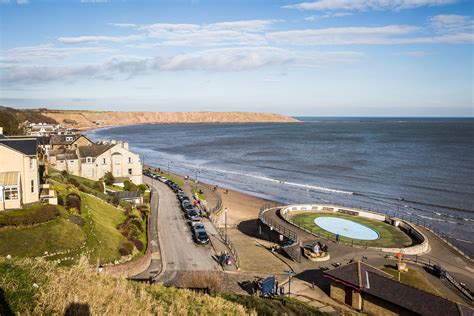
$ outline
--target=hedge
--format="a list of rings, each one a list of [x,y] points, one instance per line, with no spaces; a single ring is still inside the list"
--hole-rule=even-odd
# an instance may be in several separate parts
[[[28,209],[11,211],[7,211],[0,215],[0,227],[9,226],[13,226],[30,225],[42,223],[49,221],[54,219],[60,215],[60,213],[56,206],[52,205],[36,205]]]

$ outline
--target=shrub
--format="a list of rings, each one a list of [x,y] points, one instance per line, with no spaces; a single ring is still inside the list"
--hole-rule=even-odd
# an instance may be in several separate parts
[[[141,221],[137,219],[132,219],[130,223],[136,226],[139,230],[141,233],[143,230],[143,229]]]
[[[140,240],[136,239],[132,240],[132,241],[134,245],[137,249],[138,251],[142,251],[144,249],[144,245],[143,244]]]
[[[61,174],[63,177],[67,177],[68,175],[68,174],[67,170],[63,170],[62,169]]]
[[[75,215],[71,215],[70,217],[69,215],[69,220],[75,224],[82,227],[83,226],[85,225],[85,221],[82,217]]]
[[[133,252],[134,246],[134,244],[132,242],[128,241],[126,241],[119,250],[119,254],[120,252],[121,256],[125,256],[129,255]]]
[[[30,225],[47,222],[54,219],[60,215],[60,213],[56,206],[52,205],[36,205],[28,209],[26,209],[12,212],[8,211],[0,215],[0,227],[5,226],[13,226]]]
[[[127,201],[123,201],[122,199],[119,204],[127,211],[131,211],[132,207],[131,203]]]
[[[80,187],[80,184],[77,179],[70,177],[68,177],[67,180],[68,183],[76,187]]]
[[[104,181],[106,185],[113,185],[115,181],[115,178],[111,172],[106,172],[104,176]]]
[[[113,202],[111,203],[115,206],[118,206],[120,202],[120,199],[116,196],[114,196],[111,201]]]
[[[62,196],[60,195],[57,196],[58,201],[58,205],[59,205],[63,206],[64,204],[64,200]]]
[[[94,183],[93,188],[98,191],[103,192],[104,192],[104,186],[102,182],[100,181],[98,181]]]
[[[143,193],[148,189],[146,185],[145,184],[141,184],[137,186],[137,190],[142,193]]]
[[[81,199],[79,195],[75,193],[69,193],[66,197],[66,206],[68,209],[69,210],[73,208],[76,208],[80,215],[81,205]]]

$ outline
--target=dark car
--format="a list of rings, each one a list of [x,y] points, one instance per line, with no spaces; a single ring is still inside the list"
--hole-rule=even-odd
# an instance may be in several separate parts
[[[195,242],[199,244],[205,244],[209,243],[209,237],[206,231],[200,230],[198,230],[193,233],[194,238]]]
[[[200,221],[200,218],[197,212],[193,209],[192,209],[188,211],[187,209],[186,213],[186,217],[190,220],[193,221]]]
[[[182,209],[184,210],[188,209],[192,209],[192,205],[187,201],[183,201],[181,204]]]
[[[192,229],[193,233],[200,230],[203,231],[205,231],[205,227],[203,223],[199,222],[194,222],[192,225]]]

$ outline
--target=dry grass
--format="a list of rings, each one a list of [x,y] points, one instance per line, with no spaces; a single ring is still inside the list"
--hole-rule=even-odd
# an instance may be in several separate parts
[[[191,291],[169,288],[159,285],[150,285],[130,282],[124,279],[114,278],[101,274],[91,272],[86,259],[82,257],[78,265],[70,268],[58,268],[50,263],[43,261],[34,261],[29,259],[13,260],[0,259],[0,286],[5,292],[6,301],[14,312],[21,314],[62,314],[81,311],[87,311],[94,315],[146,315],[151,314],[170,315],[248,315],[249,311],[241,305],[226,300],[222,298],[195,293]],[[38,284],[38,288],[33,287],[33,283]]]

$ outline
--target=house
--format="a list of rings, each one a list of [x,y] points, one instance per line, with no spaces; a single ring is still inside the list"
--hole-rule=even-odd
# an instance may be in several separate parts
[[[117,142],[116,141],[99,143],[88,146],[82,146],[78,147],[78,150],[81,167],[81,176],[92,179],[97,180],[104,177],[105,173],[110,172],[117,178],[122,177],[126,177],[136,184],[142,184],[142,165],[139,156],[129,151],[127,142]]]
[[[50,141],[51,150],[68,149],[74,149],[80,146],[87,146],[93,144],[93,142],[83,135],[65,134],[56,134],[51,136]]]
[[[330,294],[331,298],[346,304],[357,310],[370,315],[469,315],[473,315],[474,310],[466,306],[401,283],[393,279],[391,275],[364,262],[357,261],[335,269],[323,272],[323,276],[330,280]]]
[[[34,138],[17,138],[9,139],[0,133],[0,211],[11,209],[21,208],[25,204],[35,203],[39,201],[39,179],[37,149],[37,140]]]
[[[59,126],[59,125],[43,123],[30,123],[28,126],[28,130],[27,134],[33,136],[46,136],[50,135],[54,133],[58,130]]]

